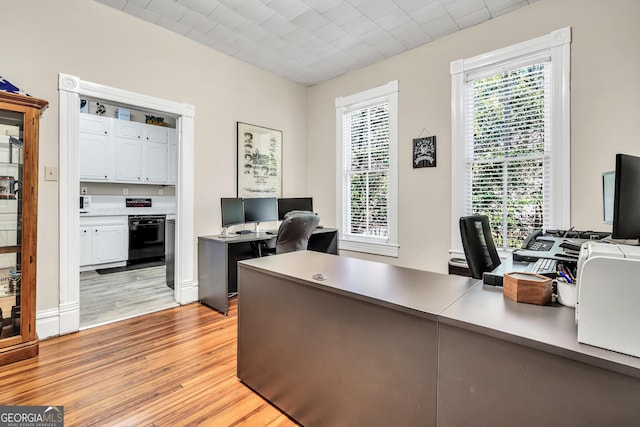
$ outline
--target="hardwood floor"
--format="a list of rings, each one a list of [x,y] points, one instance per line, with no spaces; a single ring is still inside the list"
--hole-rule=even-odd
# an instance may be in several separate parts
[[[236,376],[237,330],[237,299],[233,298],[228,317],[197,303],[178,307],[42,341],[38,357],[0,367],[0,404],[5,405],[63,405],[65,426],[296,426],[294,422],[239,381]]]

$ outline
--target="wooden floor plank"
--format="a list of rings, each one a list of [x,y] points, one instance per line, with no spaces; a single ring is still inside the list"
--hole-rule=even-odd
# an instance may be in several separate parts
[[[236,377],[237,327],[237,301],[232,299],[228,317],[197,303],[161,311],[64,336],[40,341],[40,356],[0,367],[0,405],[64,405],[66,425],[81,426],[272,426],[285,427],[297,424],[241,383]]]

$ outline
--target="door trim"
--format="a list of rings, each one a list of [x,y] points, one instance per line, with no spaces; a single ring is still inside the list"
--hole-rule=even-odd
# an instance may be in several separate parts
[[[176,185],[176,255],[174,296],[179,305],[196,301],[198,297],[197,283],[194,279],[194,177],[193,173],[194,155],[194,109],[192,105],[157,98],[82,80],[76,76],[60,73],[59,78],[59,205],[59,303],[57,316],[53,316],[53,309],[40,313],[41,327],[37,326],[40,337],[60,335],[78,331],[80,323],[79,306],[79,206],[79,115],[80,97],[99,99],[139,109],[174,115],[176,119],[178,146],[178,177]],[[52,318],[57,317],[57,322]]]

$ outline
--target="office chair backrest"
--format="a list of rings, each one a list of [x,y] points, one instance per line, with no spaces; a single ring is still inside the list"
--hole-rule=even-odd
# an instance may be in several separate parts
[[[318,225],[320,220],[318,216],[314,213],[309,211],[296,211],[285,214],[285,217],[278,230],[276,241],[276,254],[308,249],[307,248],[308,242],[311,235]]]
[[[461,217],[459,222],[461,237],[468,266],[472,277],[481,280],[483,272],[490,271],[499,266],[501,262],[496,249],[491,233],[488,217],[484,215],[476,215],[472,216]]]

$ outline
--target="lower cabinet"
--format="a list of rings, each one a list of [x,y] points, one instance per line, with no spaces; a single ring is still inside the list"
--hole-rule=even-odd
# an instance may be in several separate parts
[[[125,265],[128,255],[128,216],[107,216],[105,217],[84,217],[80,218],[80,267],[84,267],[83,270],[89,270],[93,267],[99,268],[103,268],[109,265]]]

